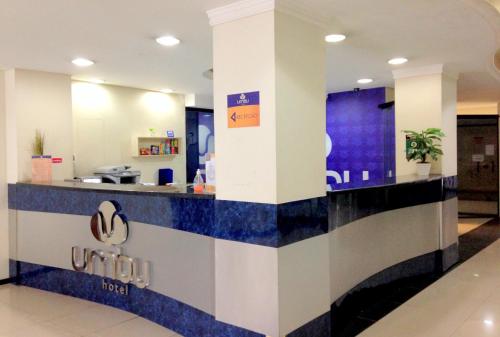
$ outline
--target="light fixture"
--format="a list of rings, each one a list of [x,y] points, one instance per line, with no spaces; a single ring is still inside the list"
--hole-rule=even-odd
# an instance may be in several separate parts
[[[373,82],[373,79],[365,78],[363,79],[359,79],[357,82],[357,83],[362,84],[368,84]]]
[[[167,94],[173,93],[173,90],[169,88],[163,88],[165,89],[160,89],[160,92]]]
[[[90,66],[94,64],[94,61],[88,60],[90,59],[82,58],[77,58],[73,60],[72,59],[72,63],[77,66],[82,67],[86,67]]]
[[[478,278],[480,277],[480,275],[476,273],[472,275],[475,277]]]
[[[484,321],[483,319],[483,323],[488,326],[492,326],[494,323],[493,321],[489,319],[485,319]]]
[[[180,43],[180,40],[173,36],[161,36],[163,37],[158,37],[156,40],[157,43],[164,46],[174,46]]]
[[[346,36],[342,34],[331,34],[326,36],[325,37],[325,41],[329,43],[337,43],[342,41],[346,39]]]
[[[392,65],[400,65],[408,62],[408,59],[403,57],[398,57],[389,60],[388,63]]]

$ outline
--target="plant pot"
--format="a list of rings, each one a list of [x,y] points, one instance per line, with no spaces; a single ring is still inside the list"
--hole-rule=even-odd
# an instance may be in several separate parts
[[[417,170],[417,175],[423,177],[428,177],[430,173],[431,165],[431,163],[418,163],[416,164]]]
[[[52,156],[32,156],[32,183],[47,183],[52,181]]]

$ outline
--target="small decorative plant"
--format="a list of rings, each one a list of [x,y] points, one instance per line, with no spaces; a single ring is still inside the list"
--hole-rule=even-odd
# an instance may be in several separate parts
[[[420,132],[409,130],[402,131],[406,134],[407,140],[407,161],[417,161],[417,174],[423,176],[428,176],[429,174],[431,165],[428,159],[437,160],[443,153],[440,142],[445,135],[440,128],[429,128]]]
[[[32,157],[31,161],[32,165],[32,183],[46,183],[52,181],[52,161],[51,156],[47,156],[45,153],[45,135],[38,128],[35,132],[35,137],[32,144]]]
[[[33,156],[43,156],[44,154],[45,140],[45,136],[38,128],[35,132],[35,136],[34,140],[32,144],[32,152]]]
[[[412,160],[417,161],[420,163],[427,163],[428,156],[434,160],[437,160],[440,155],[444,155],[441,149],[441,144],[434,142],[440,142],[445,135],[440,128],[429,128],[428,129],[418,132],[407,130],[402,131],[407,135],[410,145],[407,155],[407,160],[410,161]]]

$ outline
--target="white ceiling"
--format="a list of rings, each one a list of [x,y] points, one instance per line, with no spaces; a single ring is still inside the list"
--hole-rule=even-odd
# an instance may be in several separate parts
[[[14,67],[72,74],[79,78],[101,78],[110,83],[148,89],[172,88],[181,93],[196,93],[204,102],[209,102],[213,84],[201,74],[211,67],[211,31],[205,11],[229,3],[233,0],[48,0],[0,0],[0,67],[6,69]],[[391,70],[396,68],[385,63],[390,57],[407,56],[411,61],[401,68],[441,63],[461,74],[459,85],[459,99],[463,101],[489,102],[500,101],[500,76],[493,66],[493,55],[500,46],[500,13],[484,0],[282,0],[326,25],[326,32],[344,32],[349,38],[341,44],[328,46],[327,85],[328,92],[347,90],[357,87],[356,80],[362,77],[370,77],[376,80],[370,87],[393,85]],[[166,34],[173,34],[182,40],[181,44],[172,48],[165,48],[155,43],[155,37]],[[76,57],[86,57],[96,61],[94,66],[84,69],[73,66],[70,61]]]

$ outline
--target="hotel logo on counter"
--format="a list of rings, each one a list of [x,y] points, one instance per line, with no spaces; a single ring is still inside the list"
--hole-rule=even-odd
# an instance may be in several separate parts
[[[149,286],[150,280],[150,263],[136,258],[132,258],[123,254],[121,246],[127,239],[129,232],[127,218],[121,211],[121,207],[117,201],[106,201],[101,203],[97,212],[92,216],[90,225],[93,236],[99,241],[108,246],[112,246],[116,251],[106,251],[95,249],[84,248],[83,251],[79,246],[72,247],[72,266],[75,271],[98,275],[122,282],[126,286],[108,283],[103,280],[103,289],[123,295],[128,295],[128,288],[127,284],[131,283],[140,288],[145,288]]]
[[[227,108],[228,122],[228,128],[256,127],[260,126],[260,94],[257,90],[256,92],[243,93],[228,95],[227,100],[228,110]]]

